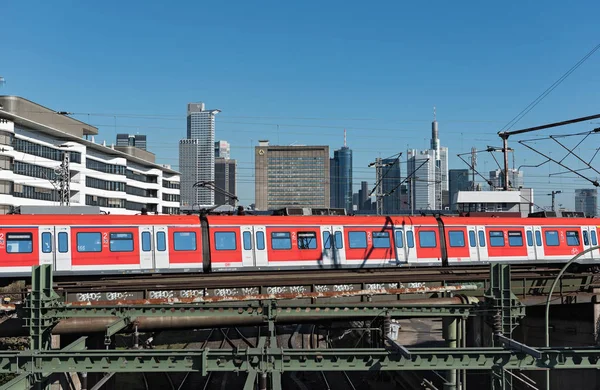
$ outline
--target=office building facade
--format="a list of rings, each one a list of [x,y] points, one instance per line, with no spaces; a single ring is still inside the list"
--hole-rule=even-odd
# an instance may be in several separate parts
[[[259,146],[255,147],[255,206],[257,210],[269,210],[287,207],[330,207],[330,189],[329,146],[271,146],[268,141],[259,141]]]
[[[60,204],[59,181],[68,177],[69,190],[68,199],[70,206],[99,206],[101,210],[115,214],[138,214],[145,208],[149,213],[178,214],[180,207],[180,178],[179,173],[148,160],[119,151],[114,146],[108,147],[87,139],[98,134],[97,128],[20,97],[0,95],[0,214],[5,214],[20,206],[52,206]],[[65,166],[68,159],[68,176]],[[59,175],[61,165],[63,174]]]
[[[460,191],[468,191],[472,189],[472,183],[469,179],[469,169],[450,169],[449,172],[449,193],[448,202],[450,205],[450,209],[454,211],[458,210],[456,203],[459,190]]]
[[[228,159],[220,157],[215,158],[215,187],[225,191],[232,195],[236,195],[236,177],[237,161],[233,159]],[[214,197],[215,205],[229,205],[234,206],[236,205],[235,200],[225,194],[215,191]]]
[[[590,189],[575,189],[575,211],[584,212],[587,217],[592,217],[598,215],[598,196],[597,189],[594,188]]]
[[[435,195],[438,189],[441,191],[441,187],[435,183],[440,179],[436,168],[435,151],[431,149],[430,150],[418,151],[413,149],[408,151],[408,171],[410,176],[407,180],[409,184],[409,199],[410,209],[415,211],[420,210],[440,210],[442,207],[442,200],[440,191],[439,198]]]
[[[147,150],[147,135],[137,134],[133,135],[129,134],[117,134],[116,139],[116,147],[134,147],[143,150]]]
[[[215,116],[221,110],[211,109],[206,109],[204,103],[189,103],[187,109],[187,138],[179,142],[179,164],[182,175],[181,190],[181,203],[183,208],[200,208],[213,206],[215,201],[213,192],[210,188],[194,187],[197,182],[214,182],[215,178]]]
[[[352,181],[352,150],[345,146],[337,150],[334,151],[334,157],[330,159],[330,207],[335,208],[344,208],[349,214],[352,210],[352,190],[353,186]]]
[[[490,190],[503,190],[505,180],[503,170],[497,169],[489,172],[489,180],[492,184],[490,186]],[[523,172],[516,169],[508,169],[509,184],[509,188],[514,189],[518,189],[524,187],[524,177]]]
[[[381,162],[382,166],[377,168],[379,171],[378,177],[380,177],[383,196],[383,205],[382,214],[396,214],[400,209],[400,188],[401,176],[400,159],[392,158],[388,159],[382,159]]]

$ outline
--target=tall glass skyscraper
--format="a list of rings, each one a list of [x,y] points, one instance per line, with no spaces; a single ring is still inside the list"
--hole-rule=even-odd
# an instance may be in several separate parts
[[[200,181],[215,181],[215,156],[214,152],[215,140],[215,116],[221,110],[206,110],[204,103],[189,103],[187,109],[187,139],[180,140],[179,147],[179,169],[181,173],[181,206],[188,208],[210,206],[214,205],[214,192],[208,188],[194,188],[194,184]]]
[[[334,157],[330,159],[330,207],[335,208],[344,208],[349,213],[353,211],[352,202],[352,191],[353,187],[352,178],[352,150],[346,146],[345,146],[337,150],[334,151]]]

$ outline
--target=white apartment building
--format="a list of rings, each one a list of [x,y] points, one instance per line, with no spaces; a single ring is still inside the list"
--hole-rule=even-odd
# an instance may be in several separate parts
[[[20,97],[10,96],[0,96],[0,214],[11,212],[14,207],[36,205],[59,205],[58,176],[57,171],[63,161],[64,154],[68,152],[69,160],[70,206],[88,205],[100,206],[101,210],[113,214],[138,214],[145,207],[149,213],[175,214],[180,212],[180,174],[153,162],[154,154],[139,150],[134,151],[135,155],[93,142],[93,136],[98,134],[97,128]]]

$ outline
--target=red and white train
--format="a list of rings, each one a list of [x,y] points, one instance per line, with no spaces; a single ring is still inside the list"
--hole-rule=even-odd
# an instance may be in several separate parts
[[[145,215],[129,216],[106,215],[5,215],[0,218],[0,278],[29,275],[33,265],[52,264],[57,275],[144,272],[210,272],[304,268],[339,268],[425,266],[446,266],[503,262],[536,263],[565,262],[575,255],[598,244],[598,220],[582,218],[489,218],[485,217],[379,216],[172,216]],[[589,263],[600,262],[600,251],[595,250],[583,256],[582,261]]]

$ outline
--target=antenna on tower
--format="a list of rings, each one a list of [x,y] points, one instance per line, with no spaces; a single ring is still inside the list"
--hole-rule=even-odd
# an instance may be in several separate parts
[[[344,129],[344,148],[348,147],[347,146],[346,137],[346,129]]]
[[[4,77],[0,76],[0,86],[4,85],[6,82]]]
[[[433,118],[435,122],[436,120],[436,108],[434,105],[433,110]]]

